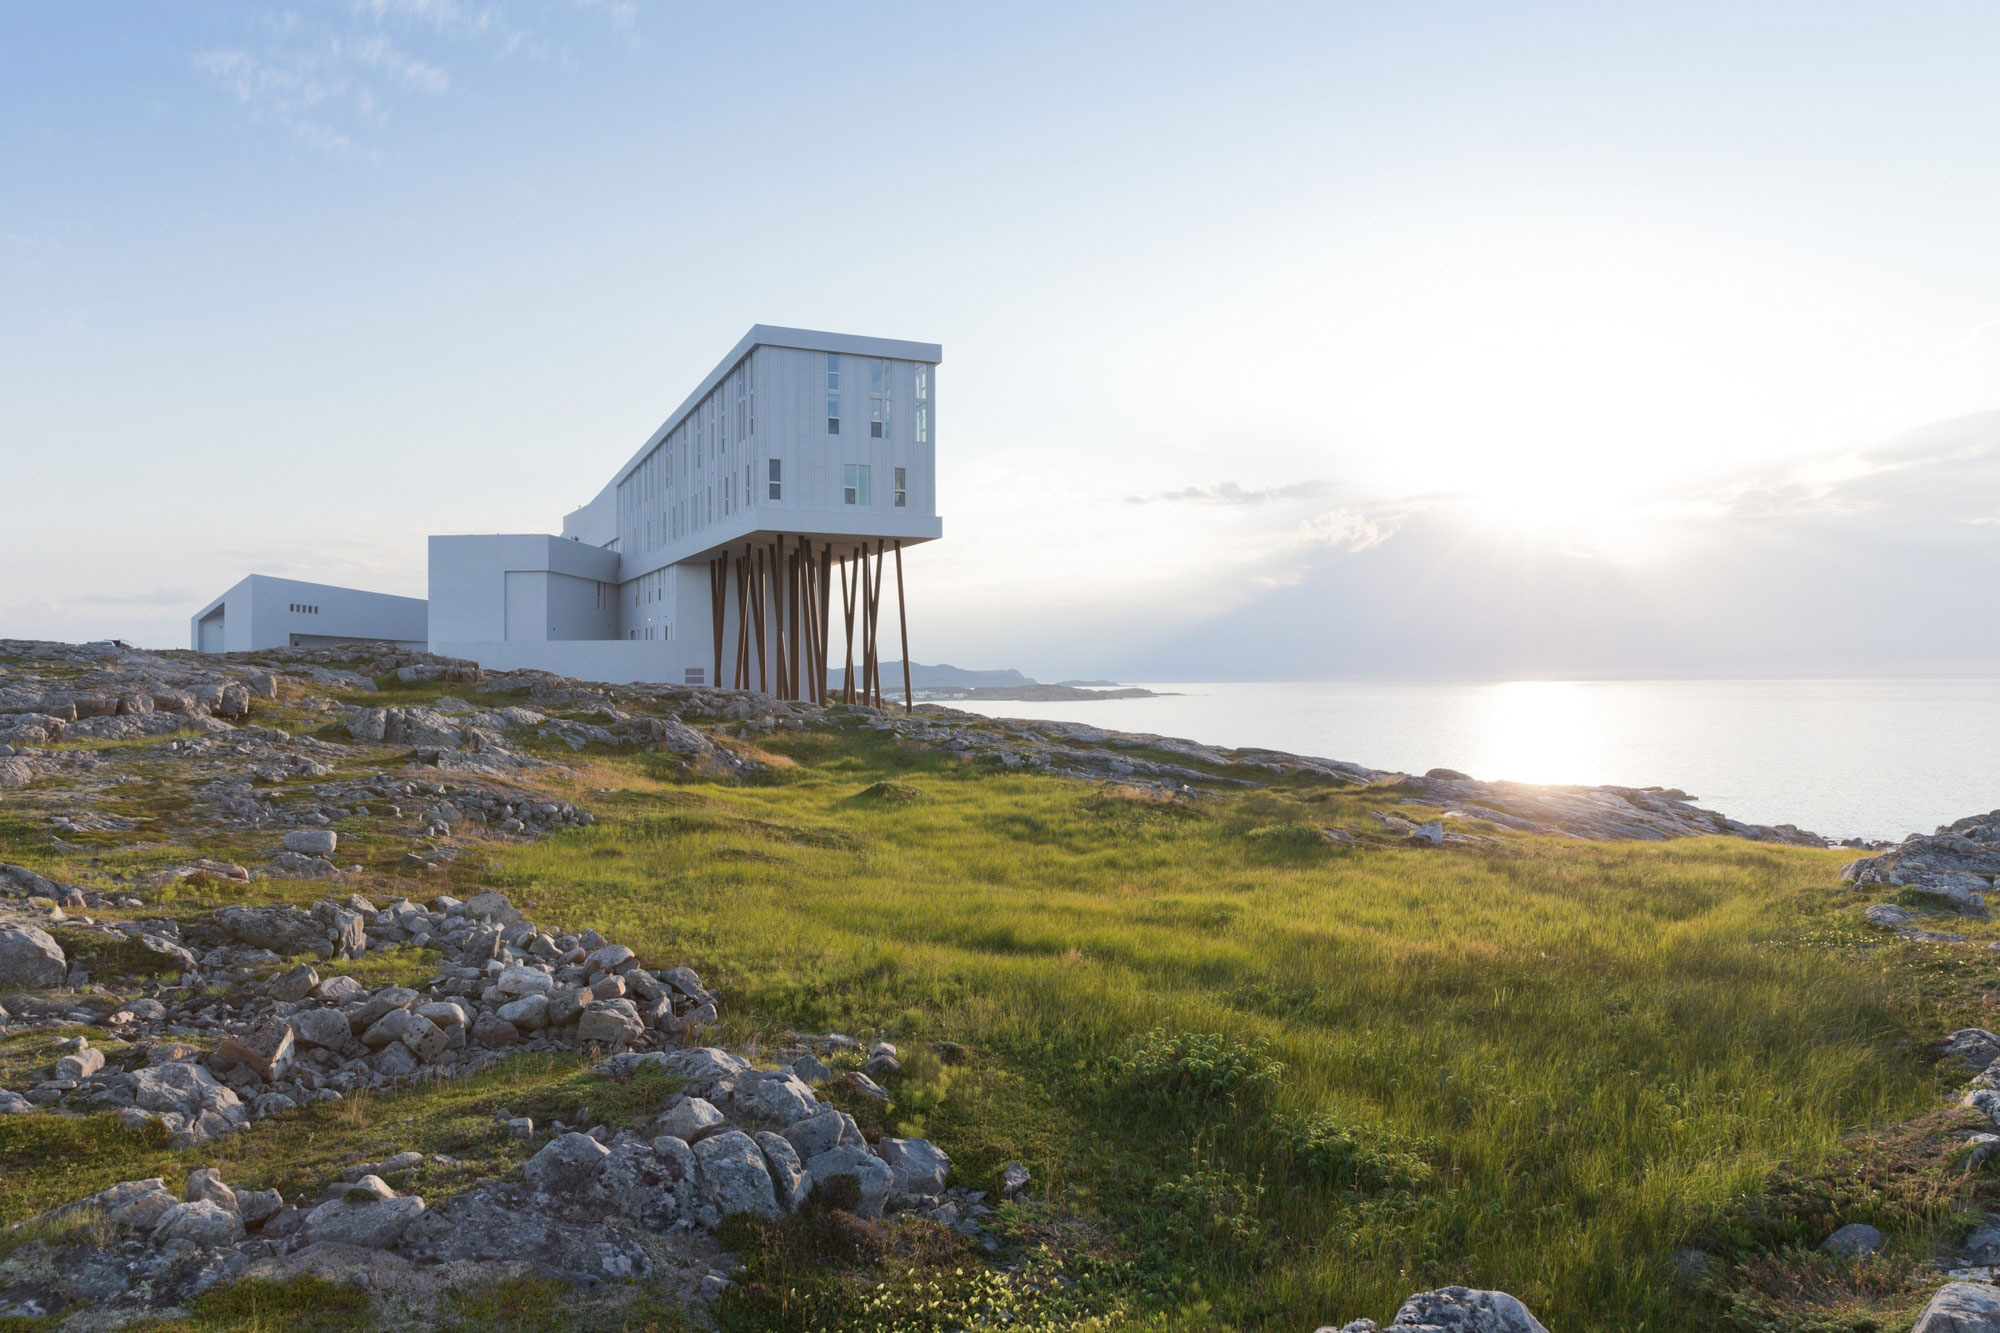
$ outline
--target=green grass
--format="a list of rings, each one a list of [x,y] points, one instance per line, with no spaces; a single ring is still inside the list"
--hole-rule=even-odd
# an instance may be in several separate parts
[[[489,877],[562,927],[594,926],[659,963],[690,961],[723,989],[732,1036],[770,1035],[787,1027],[965,1044],[977,1055],[944,1092],[901,1086],[889,1124],[914,1100],[969,1182],[990,1186],[1004,1160],[1027,1162],[1046,1201],[1109,1220],[1130,1267],[1121,1276],[1161,1309],[1200,1309],[1212,1326],[1295,1327],[1389,1312],[1411,1290],[1457,1280],[1516,1292],[1552,1327],[1683,1328],[1689,1296],[1671,1280],[1672,1251],[1718,1240],[1780,1170],[1810,1170],[1839,1157],[1850,1132],[1909,1118],[1935,1105],[1939,1089],[1917,1040],[1958,1025],[1968,964],[1954,955],[1914,970],[1850,925],[1834,881],[1843,855],[1719,840],[1622,845],[1511,838],[1499,849],[1342,848],[1297,831],[1339,824],[1365,837],[1380,793],[1264,793],[1188,809],[1035,777],[974,777],[878,743],[804,737],[782,783],[628,791],[593,829],[498,854]],[[1136,1089],[1125,1073],[1155,1031],[1237,1042],[1283,1070],[1228,1096]],[[1950,1208],[1910,1205],[1887,1220],[1911,1229],[1943,1224]],[[885,779],[916,796],[856,800]]]
[[[773,1043],[789,1028],[896,1040],[906,1059],[888,1106],[829,1090],[872,1133],[927,1134],[952,1153],[957,1181],[990,1190],[1010,1160],[1034,1173],[1029,1202],[1000,1214],[1012,1278],[925,1222],[861,1226],[821,1212],[788,1227],[736,1229],[747,1268],[721,1313],[724,1328],[955,1327],[1002,1307],[1023,1327],[1295,1329],[1389,1314],[1409,1292],[1456,1281],[1515,1292],[1553,1329],[1853,1332],[1906,1325],[1924,1296],[1916,1268],[1995,1188],[1958,1172],[1950,1144],[1972,1122],[1938,1109],[1955,1076],[1931,1066],[1930,1041],[1979,1020],[1995,925],[1953,922],[1975,945],[1887,946],[1836,884],[1843,853],[1712,840],[1601,845],[1503,834],[1493,847],[1417,849],[1380,831],[1373,811],[1427,817],[1389,791],[1303,781],[1213,800],[979,770],[869,730],[830,728],[759,739],[772,766],[746,787],[680,780],[671,759],[645,754],[568,757],[599,823],[533,844],[469,841],[445,874],[365,883],[377,900],[501,886],[545,928],[599,930],[660,966],[688,962],[722,992],[726,1040]],[[582,1059],[523,1056],[470,1079],[309,1108],[188,1153],[100,1118],[0,1117],[0,1222],[17,1220],[123,1179],[218,1165],[233,1185],[317,1188],[346,1166],[408,1148],[460,1158],[412,1184],[433,1202],[528,1155],[495,1121],[498,1112],[621,1123],[644,1114],[665,1086],[606,1083]],[[313,900],[323,884],[188,882],[164,909],[182,917],[224,901]],[[1890,1233],[1894,1264],[1832,1265],[1812,1249],[1838,1223],[1859,1219]],[[291,1293],[256,1289],[199,1314],[198,1327],[278,1327]],[[399,949],[350,967],[372,983],[427,980],[435,957]],[[7,857],[62,875],[32,826],[0,814]],[[118,849],[110,836],[94,870],[146,870],[190,848]],[[410,831],[368,821],[367,863],[391,873]],[[192,851],[247,860],[272,840],[260,833],[202,838]],[[181,800],[165,767],[131,810],[171,820]],[[54,1058],[43,1037],[0,1044],[0,1065],[26,1072]],[[518,1307],[471,1292],[450,1317],[483,1328]],[[432,683],[352,700],[412,704],[470,688]],[[1673,1256],[1687,1246],[1716,1256],[1702,1283],[1678,1278]],[[602,1327],[672,1326],[669,1313],[603,1313]]]

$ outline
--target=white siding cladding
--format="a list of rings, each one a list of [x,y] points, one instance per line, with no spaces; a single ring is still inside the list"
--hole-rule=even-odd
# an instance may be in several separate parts
[[[742,515],[763,495],[757,470],[764,455],[758,443],[767,432],[762,416],[766,396],[759,382],[772,350],[759,347],[746,352],[669,430],[664,430],[635,468],[615,485],[618,541],[628,575],[657,570],[677,557],[713,544],[719,533],[740,528]]]
[[[870,435],[870,363],[876,358],[841,354],[842,432],[837,436],[826,433],[826,352],[792,348],[766,348],[766,382],[773,388],[774,410],[770,431],[759,442],[764,458],[779,457],[784,465],[783,497],[774,507],[781,511],[842,509],[844,466],[850,463],[871,467],[871,510],[893,510],[893,468],[905,467],[908,485],[907,516],[935,516],[936,365],[929,362],[930,444],[915,443],[915,372],[920,363],[886,358],[892,404],[886,437],[878,440]],[[783,532],[785,523],[774,516],[760,526]],[[772,504],[760,495],[759,506]]]

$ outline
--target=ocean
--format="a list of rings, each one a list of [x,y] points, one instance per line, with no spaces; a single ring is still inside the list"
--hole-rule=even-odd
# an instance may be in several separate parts
[[[1412,773],[1445,766],[1481,778],[1534,782],[1678,787],[1696,795],[1701,805],[1753,823],[1791,823],[1830,837],[1900,838],[1967,815],[2000,808],[2000,679],[1973,680],[1761,680],[1457,683],[1143,683],[1171,697],[1065,703],[999,701],[952,704],[988,715],[1073,720],[1113,729],[1183,737],[1223,746],[1260,746]]]

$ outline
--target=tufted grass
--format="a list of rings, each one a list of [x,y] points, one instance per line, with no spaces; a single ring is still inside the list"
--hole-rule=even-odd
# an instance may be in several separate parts
[[[864,740],[841,746],[806,736],[781,784],[740,788],[694,784],[614,797],[595,828],[497,853],[490,875],[546,923],[600,929],[659,962],[689,961],[722,990],[733,1039],[769,1039],[786,1027],[965,1044],[976,1058],[924,1112],[967,1183],[990,1188],[1004,1160],[1025,1161],[1044,1200],[1108,1220],[1130,1265],[1118,1280],[1195,1326],[1294,1328],[1390,1313],[1409,1291],[1456,1280],[1514,1291],[1554,1328],[1682,1329],[1696,1296],[1674,1284],[1671,1254],[1684,1245],[1716,1245],[1777,1174],[1839,1160],[1846,1135],[1930,1110],[1942,1087],[1922,1044],[1968,1019],[1962,995],[1986,963],[1946,949],[1921,968],[1862,932],[1836,886],[1842,854],[1716,839],[1617,845],[1506,836],[1494,847],[1418,850],[1377,838],[1367,814],[1382,794],[1303,789],[1187,805],[1048,778],[978,775]],[[1258,1044],[1285,1072],[1251,1098],[1158,1107],[1119,1095],[1117,1064],[1153,1029]],[[1309,1122],[1331,1143],[1423,1144],[1422,1181],[1369,1194],[1301,1169],[1279,1126]],[[1956,1215],[1950,1199],[1884,1206],[1885,1223],[1917,1236]],[[1348,827],[1362,844],[1343,848],[1297,830]],[[856,800],[891,779],[918,799]],[[1791,1219],[1799,1242],[1817,1219]]]

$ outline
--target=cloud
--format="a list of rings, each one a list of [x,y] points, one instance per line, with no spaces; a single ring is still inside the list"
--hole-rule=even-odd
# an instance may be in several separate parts
[[[1371,515],[1352,509],[1336,509],[1327,511],[1299,523],[1286,544],[1294,548],[1358,552],[1380,544],[1393,536],[1401,525],[1404,514]]]
[[[329,156],[371,163],[382,161],[394,113],[405,99],[445,97],[455,85],[441,53],[472,47],[502,60],[516,55],[574,63],[566,48],[513,21],[501,4],[475,4],[460,0],[354,0],[343,16],[310,20],[291,10],[264,14],[261,40],[242,47],[205,50],[194,55],[193,67],[230,95],[258,122],[288,130],[296,140]],[[627,0],[575,0],[565,9],[529,9],[544,24],[560,21],[565,14],[591,15],[630,46],[637,43],[638,8]],[[413,51],[412,43],[437,49]]]
[[[97,593],[80,596],[77,600],[85,603],[111,605],[152,606],[185,604],[197,600],[196,595],[184,589],[157,588],[150,591],[128,594]]]
[[[1333,482],[1319,480],[1308,480],[1274,487],[1251,489],[1232,481],[1203,483],[1176,490],[1160,492],[1151,495],[1127,497],[1125,503],[1133,505],[1160,503],[1193,503],[1223,505],[1252,505],[1284,500],[1322,498],[1334,492]]]
[[[2000,619],[1987,613],[2000,571],[2000,411],[1938,423],[1874,447],[1758,470],[1667,498],[1627,543],[1593,547],[1551,542],[1475,520],[1444,497],[1416,497],[1394,505],[1333,508],[1280,529],[1268,523],[1261,558],[1222,563],[1174,589],[1178,618],[1127,632],[1115,653],[1092,658],[1108,675],[1138,679],[1313,678],[1331,676],[1456,679],[1727,676],[1986,676],[2000,669]]]

